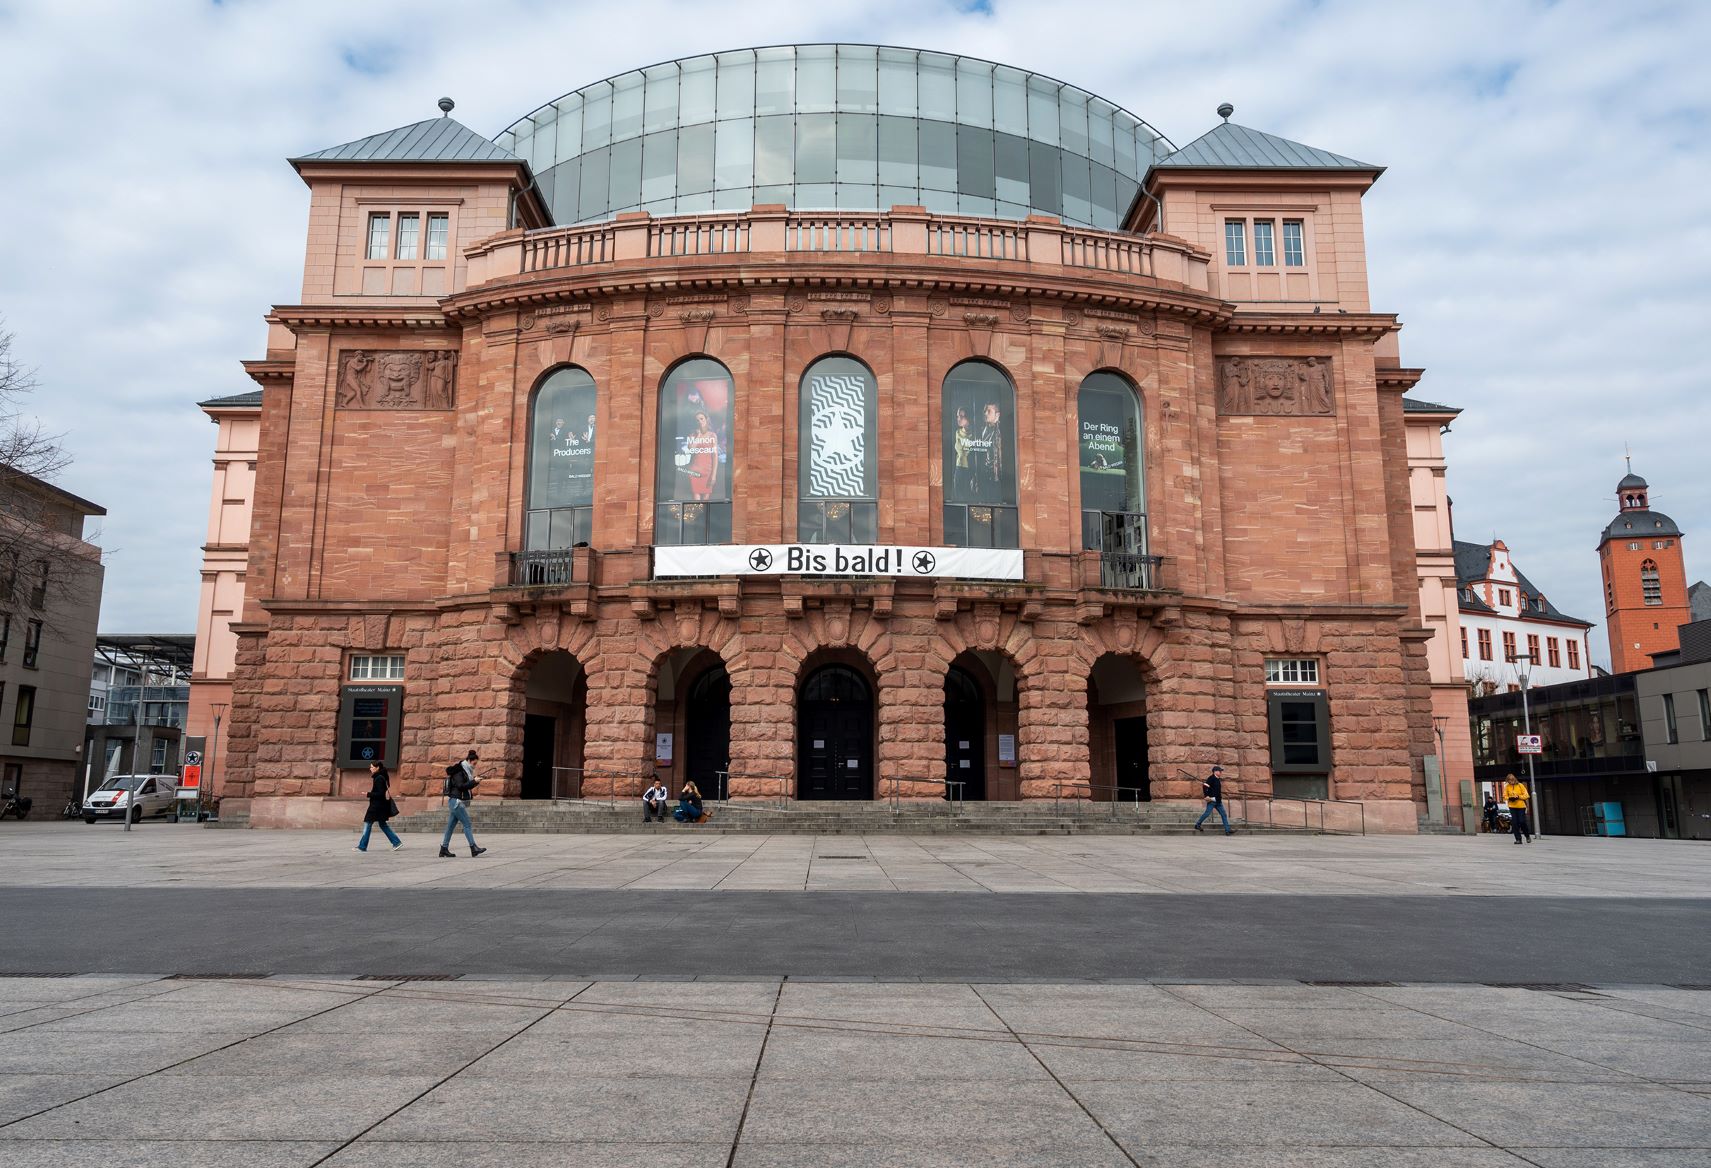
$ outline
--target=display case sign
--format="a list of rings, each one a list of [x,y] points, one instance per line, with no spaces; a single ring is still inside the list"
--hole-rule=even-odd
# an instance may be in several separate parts
[[[392,768],[398,763],[402,707],[404,689],[400,686],[371,686],[354,685],[342,687],[338,728],[337,765],[348,768],[365,767],[375,761]]]

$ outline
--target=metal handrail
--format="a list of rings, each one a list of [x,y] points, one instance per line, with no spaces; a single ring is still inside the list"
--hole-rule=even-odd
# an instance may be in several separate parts
[[[1100,784],[1079,780],[1067,780],[1054,783],[1053,804],[1053,814],[1063,814],[1059,804],[1064,801],[1064,790],[1072,788],[1088,791],[1087,798],[1070,800],[1076,814],[1082,814],[1082,805],[1104,804],[1110,808],[1110,817],[1117,818],[1119,808],[1125,804],[1119,792],[1131,791],[1135,793],[1132,802],[1138,812],[1141,802],[1151,802],[1140,797],[1144,788],[1126,786],[1118,784]],[[1097,791],[1112,791],[1115,797],[1108,800],[1096,800],[1093,793]]]
[[[553,766],[553,789],[551,797],[554,802],[565,801],[580,801],[586,798],[582,791],[584,781],[591,778],[612,780],[607,783],[606,801],[609,806],[615,806],[617,801],[616,788],[618,779],[633,779],[646,780],[652,776],[652,771],[640,772],[614,771],[585,768]],[[575,776],[573,783],[576,794],[559,794],[559,777],[560,771]]]
[[[945,789],[944,801],[952,814],[959,814],[964,811],[966,802],[965,797],[966,782],[961,780],[953,780],[928,777],[915,777],[892,775],[886,780],[890,785],[890,793],[889,800],[894,814],[900,813],[902,801],[900,792],[901,782],[936,784]]]
[[[751,772],[721,770],[716,772],[716,794],[713,801],[727,804],[731,802],[729,791],[729,782],[732,777],[747,780],[758,780],[764,782],[775,782],[779,783],[778,810],[788,810],[790,801],[789,790],[790,777],[785,775],[762,774]],[[744,800],[745,807],[754,806],[750,800]]]
[[[1356,834],[1327,826],[1326,811],[1327,806],[1353,806],[1359,811],[1359,835],[1366,835],[1364,803],[1358,800],[1314,799],[1243,793],[1239,787],[1229,780],[1225,780],[1223,800],[1228,805],[1239,800],[1243,808],[1240,816],[1232,815],[1232,821],[1247,824],[1254,823],[1249,810],[1249,804],[1257,800],[1263,803],[1266,809],[1265,827],[1276,826],[1273,810],[1276,803],[1302,803],[1302,830],[1311,830],[1308,813],[1309,806],[1318,806],[1319,834]],[[1189,781],[1200,781],[1197,776],[1178,768],[1180,774]]]

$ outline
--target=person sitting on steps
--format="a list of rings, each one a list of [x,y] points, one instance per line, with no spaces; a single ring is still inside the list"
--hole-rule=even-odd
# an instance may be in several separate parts
[[[673,818],[680,822],[697,823],[706,818],[701,793],[693,780],[686,780],[680,794],[679,806],[673,812]]]

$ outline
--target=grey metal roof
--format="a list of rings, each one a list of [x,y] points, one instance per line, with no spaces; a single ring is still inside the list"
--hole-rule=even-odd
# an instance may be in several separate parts
[[[198,403],[199,407],[230,408],[255,407],[259,408],[262,404],[262,390],[258,389],[252,391],[226,396],[209,399]]]
[[[1648,488],[1648,482],[1638,475],[1630,472],[1621,479],[1617,485],[1618,490],[1633,488]]]
[[[1694,621],[1711,620],[1711,586],[1704,581],[1698,581],[1689,587],[1688,592],[1690,611]]]
[[[1458,414],[1462,412],[1460,408],[1404,396],[1402,400],[1404,413],[1431,413],[1438,414],[1445,413]]]
[[[1661,513],[1647,509],[1621,511],[1607,526],[1602,533],[1600,543],[1612,539],[1641,539],[1670,536],[1679,536],[1683,534],[1673,519]]]
[[[1212,168],[1217,169],[1347,169],[1381,172],[1383,168],[1226,121],[1155,164],[1152,169]]]
[[[501,162],[520,163],[524,161],[448,116],[433,118],[295,158],[293,162],[337,162],[350,161],[373,162]]]
[[[1463,611],[1488,612],[1492,610],[1476,596],[1470,599],[1462,590],[1470,583],[1486,580],[1490,561],[1491,545],[1455,540],[1453,546],[1458,586],[1459,606]],[[1525,597],[1538,598],[1540,608],[1523,610],[1523,615],[1592,627],[1592,623],[1568,615],[1555,607],[1515,564],[1512,555],[1509,562],[1516,578],[1516,587]]]

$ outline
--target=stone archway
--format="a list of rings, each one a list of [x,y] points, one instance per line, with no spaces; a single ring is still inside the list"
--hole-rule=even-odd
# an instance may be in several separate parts
[[[728,798],[731,782],[732,680],[723,655],[711,649],[695,645],[668,650],[656,662],[653,710],[654,735],[653,766],[674,797],[692,780],[705,799]]]
[[[521,767],[518,793],[522,799],[580,798],[582,794],[587,707],[587,672],[578,658],[567,650],[554,649],[531,656],[521,671],[524,698]]]
[[[1095,661],[1087,679],[1087,698],[1092,799],[1099,801],[1139,802],[1152,800],[1152,790],[1148,756],[1146,681],[1140,666],[1125,654],[1105,653]]]

